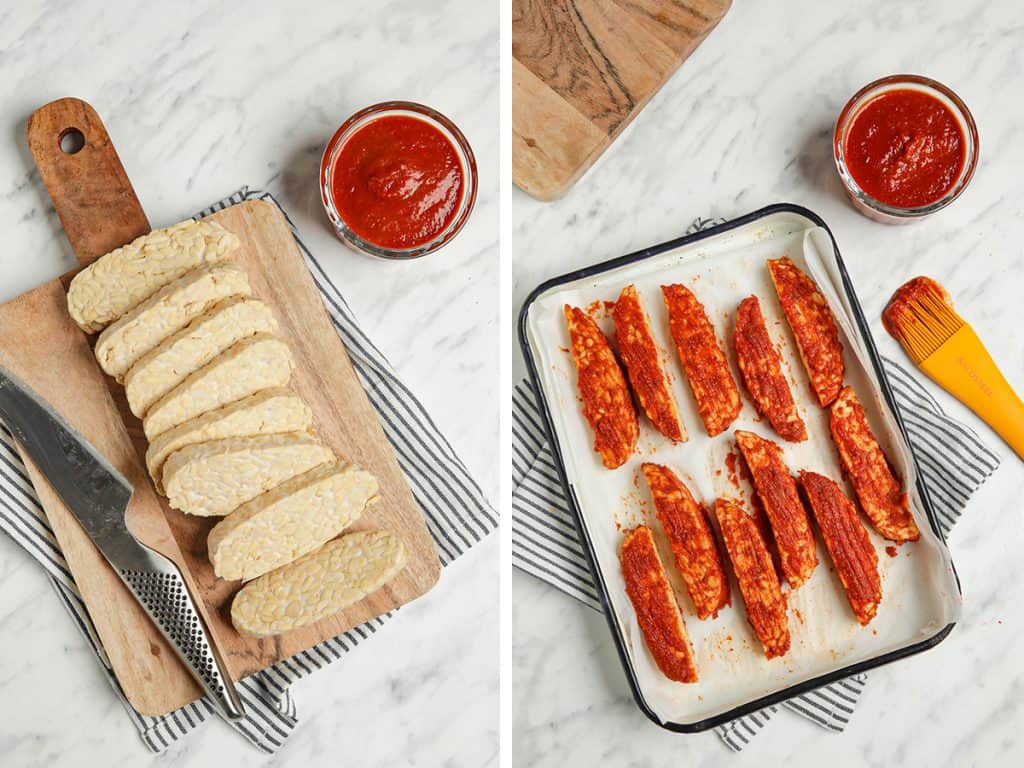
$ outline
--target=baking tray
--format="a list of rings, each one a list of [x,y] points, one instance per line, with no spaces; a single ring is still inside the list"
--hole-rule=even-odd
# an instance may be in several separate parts
[[[730,222],[546,281],[529,295],[518,318],[520,342],[556,461],[617,650],[638,707],[656,724],[676,732],[699,732],[824,685],[934,647],[949,634],[961,613],[960,585],[866,321],[831,231],[820,217],[804,207],[785,203],[768,206]],[[817,280],[839,322],[849,383],[861,398],[875,433],[903,479],[923,538],[887,554],[888,543],[869,529],[882,573],[883,600],[874,623],[863,629],[855,621],[818,535],[819,569],[789,600],[789,622],[793,640],[791,651],[782,660],[767,661],[749,626],[733,579],[733,604],[713,620],[698,621],[673,566],[668,567],[697,655],[701,681],[695,685],[672,684],[656,671],[624,592],[616,554],[622,530],[655,517],[644,482],[636,477],[641,463],[650,459],[676,468],[705,504],[719,495],[750,496],[744,480],[734,486],[724,462],[734,429],[750,429],[781,443],[790,469],[809,468],[839,480],[851,497],[827,433],[827,413],[815,403],[763,262],[785,254]],[[622,469],[604,470],[592,448],[592,435],[580,411],[568,339],[560,309],[564,302],[587,308],[593,302],[612,301],[630,281],[637,284],[662,350],[690,441],[673,447],[642,418],[639,450]],[[758,419],[745,392],[741,415],[724,435],[707,438],[672,346],[658,284],[684,281],[702,300],[722,342],[732,333],[727,323],[743,296],[757,293],[810,434],[806,443],[786,444]],[[662,539],[662,560],[673,562]],[[732,349],[727,355],[739,382]],[[612,321],[598,319],[606,333]]]

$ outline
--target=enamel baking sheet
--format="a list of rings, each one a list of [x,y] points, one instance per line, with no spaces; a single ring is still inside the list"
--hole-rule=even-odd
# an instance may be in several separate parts
[[[649,708],[662,723],[684,724],[701,722],[796,685],[928,640],[958,618],[961,599],[947,549],[934,533],[917,492],[915,473],[899,428],[887,409],[843,286],[830,234],[802,215],[782,211],[703,240],[548,289],[533,300],[526,315],[526,336],[569,482],[596,559],[639,691]],[[911,507],[923,537],[917,542],[895,547],[868,528],[879,557],[883,597],[877,616],[866,629],[857,623],[817,531],[819,565],[810,580],[789,596],[790,652],[769,662],[747,621],[738,587],[732,582],[732,603],[714,619],[699,621],[677,573],[639,467],[645,461],[656,461],[676,470],[699,499],[710,506],[718,495],[749,499],[750,487],[727,468],[726,456],[734,446],[733,431],[740,428],[756,432],[780,444],[791,472],[809,468],[837,480],[852,499],[854,490],[843,478],[828,430],[827,412],[815,400],[766,268],[766,259],[788,256],[818,282],[839,322],[848,384],[853,386],[879,439],[910,493]],[[635,282],[662,350],[689,441],[675,445],[655,431],[643,415],[638,452],[621,468],[607,471],[592,448],[592,434],[580,411],[575,374],[562,308],[565,303],[584,308],[616,299],[623,286]],[[653,664],[625,592],[617,558],[624,530],[643,522],[652,526],[696,651],[700,682],[689,685],[670,682]],[[677,282],[687,285],[702,302],[725,348],[743,399],[742,413],[727,432],[712,439],[706,435],[671,339],[659,285]],[[784,442],[757,415],[742,384],[731,347],[732,322],[737,304],[751,293],[759,297],[769,330],[783,357],[783,364],[810,438],[798,444]],[[612,337],[612,319],[596,308],[599,326]]]

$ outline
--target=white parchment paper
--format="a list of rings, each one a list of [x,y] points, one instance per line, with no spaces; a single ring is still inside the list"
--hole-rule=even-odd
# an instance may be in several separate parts
[[[549,290],[534,301],[527,317],[527,335],[572,489],[575,493],[609,594],[615,621],[619,624],[645,700],[661,721],[692,724],[793,685],[925,640],[959,617],[960,601],[947,549],[934,534],[918,497],[907,447],[885,404],[843,291],[830,235],[803,216],[785,211],[685,247]],[[737,586],[732,583],[732,604],[715,618],[700,622],[677,574],[639,466],[645,461],[656,461],[675,469],[701,501],[711,505],[718,495],[749,499],[751,490],[744,480],[733,481],[726,463],[736,429],[751,430],[780,443],[792,473],[808,468],[838,480],[852,499],[853,491],[842,475],[828,429],[827,412],[816,403],[764,262],[785,255],[816,279],[838,319],[846,366],[846,382],[855,388],[877,437],[910,490],[911,508],[922,534],[921,541],[885,551],[890,544],[868,528],[879,557],[883,596],[877,617],[866,629],[856,622],[823,544],[818,540],[819,565],[811,579],[789,597],[790,652],[769,662],[748,623]],[[575,372],[562,310],[563,303],[587,308],[592,302],[613,301],[628,283],[636,284],[662,350],[689,441],[674,446],[642,417],[639,450],[622,468],[607,471],[592,449],[592,435],[579,407]],[[617,558],[624,530],[644,521],[653,528],[697,655],[700,682],[690,685],[669,682],[653,664],[626,596]],[[701,300],[723,344],[744,398],[742,412],[728,432],[711,439],[706,435],[671,339],[659,285],[675,282],[686,284]],[[810,439],[800,444],[785,443],[758,416],[743,387],[731,348],[732,323],[738,302],[752,294],[758,295],[772,339],[778,346]],[[613,324],[607,316],[598,323],[611,336]]]

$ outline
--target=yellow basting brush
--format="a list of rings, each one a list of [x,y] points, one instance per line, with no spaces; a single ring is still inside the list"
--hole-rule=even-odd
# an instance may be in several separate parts
[[[973,329],[955,312],[949,295],[942,286],[930,278],[921,276],[910,280],[894,293],[881,316],[887,332],[898,340],[911,359],[934,381],[967,406],[1003,438],[1020,458],[1024,458],[1024,404],[1003,376]]]

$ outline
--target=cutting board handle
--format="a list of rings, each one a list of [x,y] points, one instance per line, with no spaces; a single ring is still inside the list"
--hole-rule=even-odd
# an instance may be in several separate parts
[[[86,266],[104,254],[150,231],[150,225],[106,129],[95,109],[83,100],[69,97],[50,102],[34,112],[27,121],[27,137],[30,150],[75,254],[80,264]]]

